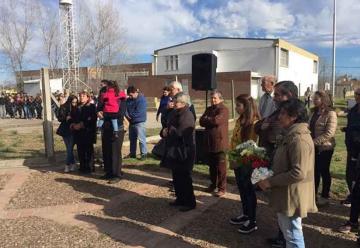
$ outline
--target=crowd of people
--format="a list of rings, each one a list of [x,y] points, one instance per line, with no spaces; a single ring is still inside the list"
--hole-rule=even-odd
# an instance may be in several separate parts
[[[42,119],[42,99],[39,93],[35,97],[22,92],[15,94],[7,94],[4,92],[0,92],[0,118],[4,119],[5,118],[16,118],[27,119],[31,120],[32,119]]]
[[[297,86],[291,81],[276,82],[275,76],[265,76],[262,80],[262,89],[264,93],[259,102],[259,107],[253,98],[247,94],[239,95],[236,99],[236,110],[239,115],[230,140],[228,140],[228,126],[229,112],[226,106],[221,92],[215,89],[211,94],[211,104],[202,115],[199,122],[205,129],[205,136],[203,146],[206,150],[208,160],[210,181],[207,190],[216,197],[222,197],[226,194],[227,174],[227,151],[248,140],[253,140],[266,150],[274,175],[253,185],[251,181],[252,170],[231,161],[229,168],[233,169],[241,200],[240,214],[229,218],[230,224],[236,225],[241,234],[250,234],[258,229],[256,219],[257,197],[257,189],[269,192],[269,204],[277,215],[279,229],[275,237],[267,239],[272,247],[305,247],[304,237],[302,229],[302,219],[329,203],[331,183],[330,165],[335,146],[335,132],[337,128],[337,117],[330,95],[324,91],[316,91],[310,96],[314,106],[309,110],[300,98]],[[158,112],[165,116],[161,135],[165,141],[161,164],[171,169],[176,198],[170,205],[180,207],[180,211],[188,211],[197,207],[192,183],[191,174],[194,163],[195,135],[194,135],[196,115],[191,115],[191,102],[188,96],[183,93],[178,82],[173,82],[168,88],[164,88],[164,99],[170,98],[166,108],[163,102]],[[355,94],[356,105],[349,110],[347,126],[343,130],[346,134],[346,143],[348,154],[346,175],[349,186],[349,197],[340,203],[351,206],[349,221],[339,227],[339,231],[344,233],[358,227],[358,219],[360,211],[360,176],[359,172],[360,136],[360,89],[356,89]],[[322,182],[321,192],[318,191]]]
[[[279,229],[276,237],[268,240],[272,247],[305,247],[301,221],[310,213],[317,212],[319,208],[329,203],[331,183],[330,165],[335,146],[335,132],[337,128],[337,117],[330,95],[323,91],[316,91],[305,99],[307,105],[311,98],[313,107],[309,110],[303,101],[299,100],[298,87],[291,81],[276,82],[276,78],[270,75],[262,78],[262,89],[264,93],[258,103],[249,95],[243,94],[236,97],[236,111],[238,115],[230,140],[228,136],[229,126],[229,110],[225,105],[222,93],[217,90],[211,92],[211,104],[200,117],[199,123],[205,130],[203,145],[206,151],[210,180],[206,191],[217,197],[225,197],[227,188],[227,166],[234,171],[236,182],[241,200],[239,215],[228,218],[231,225],[237,226],[238,233],[249,234],[258,229],[256,218],[257,200],[257,190],[269,191],[269,204],[277,215]],[[129,86],[126,92],[120,89],[115,81],[101,80],[101,88],[97,97],[86,91],[68,95],[60,94],[58,98],[61,105],[56,115],[60,123],[57,134],[63,137],[67,152],[65,169],[67,173],[76,170],[74,150],[76,144],[81,173],[91,173],[94,169],[94,146],[97,136],[97,132],[101,132],[102,152],[105,173],[101,178],[111,183],[117,183],[122,176],[122,144],[127,129],[130,142],[130,152],[125,158],[146,159],[148,152],[146,142],[147,101],[143,94],[133,86]],[[192,181],[192,174],[196,153],[195,132],[196,112],[189,95],[185,94],[180,83],[175,81],[164,87],[156,119],[160,117],[162,128],[160,133],[162,146],[160,165],[170,169],[172,174],[172,183],[175,193],[175,201],[168,203],[173,207],[178,207],[180,211],[186,212],[196,208],[196,201]],[[346,177],[350,195],[341,204],[351,206],[349,221],[339,227],[339,231],[344,233],[358,227],[360,207],[360,88],[355,91],[356,105],[349,110],[347,126],[343,128],[347,150]],[[240,144],[250,140],[257,142],[259,146],[265,148],[274,175],[253,185],[251,181],[252,171],[228,159],[227,152]],[[0,106],[5,105],[6,115],[12,117],[15,111],[20,117],[29,116],[29,96],[18,94],[14,97],[1,95]],[[9,115],[9,103],[19,102],[11,110]],[[141,155],[137,158],[137,145],[139,141]],[[322,185],[319,195],[320,181]]]

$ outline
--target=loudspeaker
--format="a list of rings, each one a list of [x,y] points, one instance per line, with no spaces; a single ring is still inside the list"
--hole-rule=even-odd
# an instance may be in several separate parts
[[[207,53],[203,53],[201,54],[197,54],[192,56],[192,88],[195,90],[212,90],[217,88],[216,81],[216,77],[217,57],[213,54]]]

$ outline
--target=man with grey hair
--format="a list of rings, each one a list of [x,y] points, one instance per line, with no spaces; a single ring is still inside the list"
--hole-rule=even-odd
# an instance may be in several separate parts
[[[276,83],[276,79],[275,76],[271,75],[267,75],[262,78],[262,82],[261,84],[262,90],[264,93],[261,97],[259,103],[259,112],[261,116],[261,118],[266,118],[272,114],[276,109],[275,103],[274,103],[272,95],[274,90],[274,84]]]
[[[169,84],[170,92],[170,100],[168,106],[168,110],[166,114],[165,112],[165,119],[167,122],[168,118],[170,118],[172,110],[173,110],[174,106],[172,99],[179,93],[184,91],[183,90],[181,83],[177,81],[173,81]],[[189,107],[190,110],[193,114],[196,121],[196,115],[194,106],[191,102],[190,97],[189,98],[189,102],[190,100]]]
[[[215,89],[211,94],[211,106],[206,109],[205,112],[200,119],[200,125],[205,128],[205,142],[208,153],[208,161],[211,184],[208,188],[208,192],[212,193],[219,198],[225,195],[226,189],[227,170],[226,163],[226,153],[229,144],[228,137],[228,126],[229,112],[223,101],[223,97],[221,92]]]

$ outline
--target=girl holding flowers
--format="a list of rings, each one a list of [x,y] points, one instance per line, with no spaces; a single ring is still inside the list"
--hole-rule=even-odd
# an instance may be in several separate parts
[[[242,166],[238,163],[234,161],[230,161],[230,168],[234,170],[235,176],[241,199],[243,211],[244,212],[240,215],[230,219],[230,223],[234,225],[239,225],[238,231],[241,233],[247,234],[257,230],[256,219],[256,208],[257,202],[255,190],[251,180],[252,169],[247,166]],[[253,98],[245,93],[236,97],[236,110],[239,115],[234,128],[231,140],[230,148],[233,150],[240,144],[250,140],[257,141],[257,135],[254,129],[255,124],[260,118],[257,106]]]

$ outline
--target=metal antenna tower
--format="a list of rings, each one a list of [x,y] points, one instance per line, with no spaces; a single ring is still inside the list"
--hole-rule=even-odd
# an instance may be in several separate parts
[[[72,91],[79,92],[81,86],[86,86],[84,87],[89,88],[86,84],[79,79],[78,54],[76,48],[76,28],[74,16],[74,5],[73,0],[59,0],[59,4],[60,12],[59,11],[60,20],[61,38],[62,61],[63,79],[63,87],[68,88]]]

